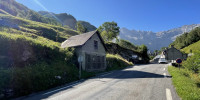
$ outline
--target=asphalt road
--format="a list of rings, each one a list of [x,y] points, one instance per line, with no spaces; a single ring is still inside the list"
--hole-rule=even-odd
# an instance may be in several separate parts
[[[17,99],[32,100],[39,100],[43,99],[52,100],[179,100],[179,98],[172,84],[171,78],[167,70],[167,65],[165,64],[150,64],[146,65],[136,65],[132,67],[129,67],[123,70],[110,72],[87,80],[78,81],[64,86],[45,91],[35,94],[31,95],[27,97],[19,98]]]

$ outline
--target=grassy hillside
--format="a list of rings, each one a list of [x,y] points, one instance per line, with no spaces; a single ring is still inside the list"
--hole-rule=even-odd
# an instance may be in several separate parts
[[[184,51],[186,53],[190,53],[191,49],[192,51],[193,52],[200,51],[200,41],[197,42],[192,44],[182,49],[182,51]]]
[[[45,17],[46,17],[57,20],[58,22],[66,27],[68,27],[76,30],[77,24],[79,22],[84,26],[82,27],[86,28],[86,32],[93,31],[97,29],[96,27],[92,25],[88,22],[84,21],[77,21],[75,17],[69,14],[65,13],[56,14],[51,12],[43,11],[39,11],[38,13]]]
[[[75,61],[76,61],[73,54],[73,49],[61,49],[58,43],[39,36],[38,37],[33,39],[31,34],[30,37],[18,34],[16,34],[0,32],[0,88],[0,95],[4,90],[11,89],[12,89],[15,96],[17,96],[24,95],[43,90],[50,88],[73,81],[78,79],[77,75],[78,71],[76,67],[75,66]],[[57,79],[56,76],[60,76],[61,78],[62,79]]]
[[[180,71],[178,68],[176,68],[171,66],[169,67],[169,71],[172,76],[172,80],[178,94],[183,100],[199,100],[200,96],[200,59],[200,41],[198,41],[182,49],[185,53],[191,53],[192,50],[193,55],[187,58],[187,60],[182,62],[181,67],[182,67]]]
[[[66,28],[58,26],[42,23],[28,20],[13,16],[10,15],[0,14],[0,26],[3,26],[0,29],[0,31],[5,32],[17,34],[22,34],[26,35],[29,34],[33,34],[38,36],[42,36],[48,39],[55,41],[62,42],[67,38],[70,36],[79,34],[78,33],[78,32],[71,29]]]
[[[79,34],[76,31],[62,27],[43,23],[38,22],[25,19],[10,15],[5,10],[0,10],[0,69],[0,95],[4,90],[11,89],[14,91],[15,96],[18,96],[28,94],[53,87],[70,82],[78,79],[77,72],[78,74],[78,70],[76,67],[76,56],[74,56],[74,48],[68,49],[69,48],[64,49],[60,48],[60,43],[67,39],[70,36]],[[62,78],[57,80],[56,76],[60,76]]]
[[[56,41],[56,36],[59,37],[58,40],[64,39],[72,35],[76,35],[77,33],[76,31],[70,30],[57,26],[50,25],[23,19],[17,17],[6,15],[0,15],[0,21],[1,25],[0,30],[0,85],[0,95],[4,90],[11,89],[14,91],[15,96],[25,95],[34,92],[50,88],[73,81],[78,79],[77,74],[78,72],[75,66],[76,62],[75,57],[73,53],[73,49],[64,49],[60,48],[60,43]],[[62,78],[57,80],[56,76],[60,76]]]
[[[23,51],[27,50],[35,57],[32,57],[30,62],[26,62],[27,63],[33,62],[39,60],[39,56],[41,58],[45,58],[39,53],[41,52],[36,50],[41,50],[42,53],[42,48],[45,50],[45,48],[50,49],[53,51],[59,52],[60,48],[60,43],[64,41],[69,37],[78,34],[78,32],[71,29],[65,28],[64,27],[47,24],[34,21],[28,20],[14,16],[11,15],[6,12],[7,11],[1,10],[0,17],[0,25],[1,47],[4,49],[1,49],[1,54],[0,56],[3,56],[3,58],[8,57],[15,57],[15,58],[8,58],[1,61],[2,62],[9,62],[11,59],[16,60],[20,60],[16,58],[16,57],[22,57],[23,52],[19,51]],[[24,66],[25,62],[24,60],[24,63],[21,61],[12,61],[15,63],[14,65],[18,66],[18,62],[19,63],[23,63],[19,65]],[[5,64],[0,65],[5,67],[12,66],[5,63]],[[35,48],[34,45],[40,45],[41,47],[39,48]],[[16,53],[14,52],[18,52],[18,53],[12,56],[12,53]],[[11,49],[12,45],[14,47],[16,47]],[[28,41],[32,41],[33,42],[28,42]],[[12,40],[13,42],[10,41]]]

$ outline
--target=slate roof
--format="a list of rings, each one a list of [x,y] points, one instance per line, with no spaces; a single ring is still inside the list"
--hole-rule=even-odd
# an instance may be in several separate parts
[[[61,45],[61,48],[71,47],[75,47],[84,45],[90,38],[91,37],[96,33],[97,33],[99,37],[102,42],[103,46],[104,44],[105,50],[106,48],[102,38],[101,37],[98,31],[94,30],[96,31],[93,31],[85,33],[78,35],[73,36],[64,41]]]

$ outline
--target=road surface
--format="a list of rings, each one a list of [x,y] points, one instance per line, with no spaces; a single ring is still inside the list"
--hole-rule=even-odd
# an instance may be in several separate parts
[[[41,92],[24,98],[20,98],[20,99],[29,100],[42,100],[40,99],[49,100],[179,100],[179,98],[172,84],[171,78],[167,70],[167,64],[148,64],[146,65],[136,65],[122,70],[110,72],[87,80],[83,80],[79,82],[75,82],[62,87],[57,88],[46,91]]]

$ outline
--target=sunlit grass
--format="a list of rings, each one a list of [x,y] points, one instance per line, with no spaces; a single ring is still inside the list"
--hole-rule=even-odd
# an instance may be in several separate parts
[[[44,37],[55,41],[57,36],[60,38],[64,38],[59,42],[65,41],[64,40],[71,36],[80,34],[76,31],[72,29],[64,27],[57,25],[46,24],[44,23],[33,21],[21,18],[10,15],[0,14],[0,19],[10,22],[10,23],[18,26],[19,28],[20,26],[20,30],[16,30],[14,31],[22,32],[26,32],[42,36]],[[11,30],[10,27],[8,31],[7,29],[7,32]],[[1,30],[2,31],[5,31],[3,30],[2,29],[1,27]]]
[[[190,49],[192,52],[199,51],[200,51],[200,41],[197,42],[192,44],[182,49],[182,51],[184,51],[186,53],[190,53]]]
[[[179,69],[175,67],[169,66],[168,71],[169,69],[169,71],[172,76],[173,85],[174,85],[178,94],[181,98],[183,100],[200,100],[200,87],[198,86],[197,79],[199,80],[200,79],[200,75],[192,73],[192,72],[186,69],[183,69],[179,70]]]

